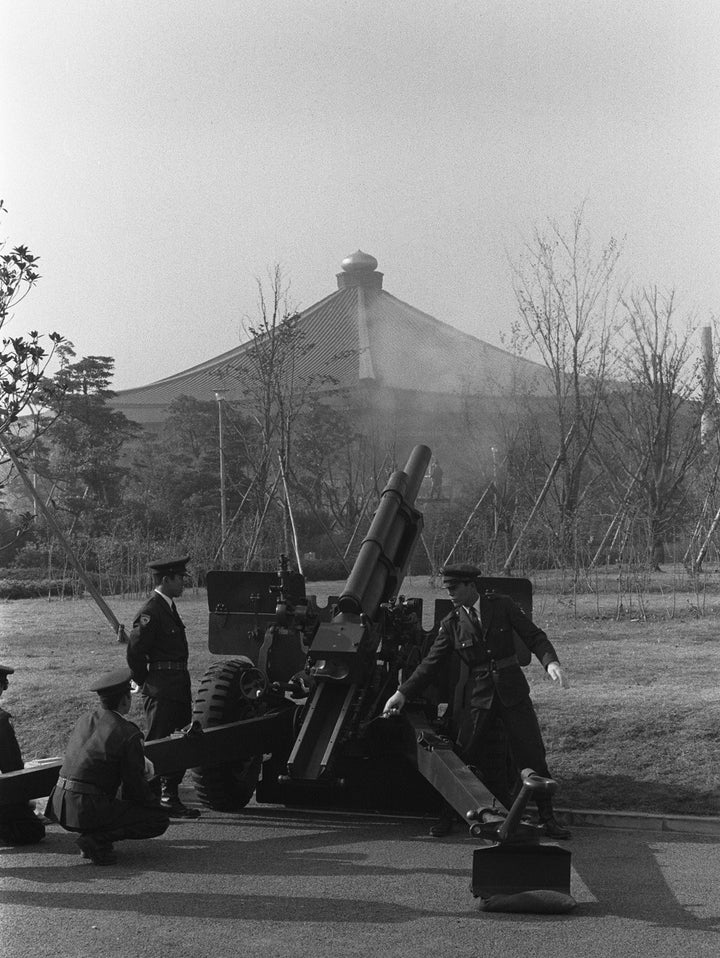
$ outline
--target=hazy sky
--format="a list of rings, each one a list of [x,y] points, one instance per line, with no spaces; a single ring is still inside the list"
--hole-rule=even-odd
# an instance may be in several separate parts
[[[56,329],[74,342],[78,355],[114,355],[117,389],[146,384],[237,346],[243,317],[255,310],[255,278],[279,261],[291,283],[293,301],[302,309],[334,291],[341,260],[359,247],[377,257],[389,293],[496,345],[516,314],[505,251],[516,254],[534,226],[549,217],[564,221],[585,200],[587,223],[598,244],[625,235],[624,271],[635,283],[677,287],[680,306],[704,319],[720,310],[720,2],[713,0],[181,0],[0,0],[2,28],[0,119],[0,193],[10,213],[0,221],[0,237],[30,246],[41,258],[42,281],[16,312],[8,333]]]

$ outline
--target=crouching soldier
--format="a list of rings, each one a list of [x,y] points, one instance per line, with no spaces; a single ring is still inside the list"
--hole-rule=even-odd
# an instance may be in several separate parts
[[[45,836],[45,826],[36,814],[30,804],[25,802],[16,804],[0,806],[0,842],[10,845],[27,845],[39,843]],[[24,766],[22,756],[9,713],[0,707],[0,772],[5,773],[21,770]],[[0,697],[9,686],[8,675],[13,674],[15,669],[5,665],[0,665]]]
[[[145,840],[164,834],[169,824],[169,817],[148,784],[148,776],[153,772],[145,758],[141,730],[125,717],[131,709],[131,670],[124,668],[103,676],[89,688],[100,696],[99,707],[78,720],[69,740],[57,783],[48,801],[46,815],[67,830],[80,833],[77,842],[83,856],[97,865],[111,865],[117,861],[112,843],[127,839]]]

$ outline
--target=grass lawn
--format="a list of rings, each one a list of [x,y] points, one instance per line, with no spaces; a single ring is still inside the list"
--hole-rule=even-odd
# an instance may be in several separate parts
[[[535,579],[534,617],[553,641],[571,684],[567,690],[555,688],[536,661],[526,670],[548,748],[550,770],[560,783],[559,806],[720,816],[720,585],[707,581],[702,590],[680,591],[666,583],[647,591],[608,588],[584,594],[550,591],[551,582]],[[90,598],[6,601],[0,604],[0,660],[17,668],[0,704],[12,713],[25,760],[60,754],[78,714],[95,703],[95,694],[84,691],[96,675],[124,664],[124,650]],[[191,645],[191,674],[195,685],[216,658],[207,651],[207,605],[204,590],[189,591],[178,601]],[[419,577],[405,581],[404,594],[424,597],[427,611],[445,592]],[[142,598],[108,597],[108,604],[128,629]],[[325,596],[342,591],[342,583],[312,583],[307,587],[323,604]],[[131,717],[142,725],[142,708],[136,699]]]

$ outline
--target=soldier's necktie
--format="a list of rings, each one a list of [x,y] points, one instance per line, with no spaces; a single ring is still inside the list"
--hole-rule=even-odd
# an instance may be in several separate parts
[[[177,610],[175,603],[171,599],[171,606],[172,612],[179,624],[182,624],[182,621]]]

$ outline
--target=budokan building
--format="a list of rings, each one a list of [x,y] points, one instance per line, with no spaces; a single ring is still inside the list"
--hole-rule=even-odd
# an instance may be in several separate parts
[[[351,415],[355,430],[394,445],[399,463],[416,442],[431,446],[449,480],[455,470],[468,468],[479,457],[486,459],[491,445],[501,440],[502,422],[506,429],[515,397],[547,394],[547,371],[543,366],[515,356],[458,329],[394,297],[383,288],[383,276],[374,257],[359,250],[343,260],[335,291],[300,313],[296,329],[306,347],[299,351],[292,370],[297,384],[308,383],[321,401],[339,405]],[[149,385],[118,392],[112,406],[148,429],[156,429],[166,417],[172,401],[183,394],[204,401],[214,401],[219,390],[230,403],[247,404],[248,342],[218,356]]]

